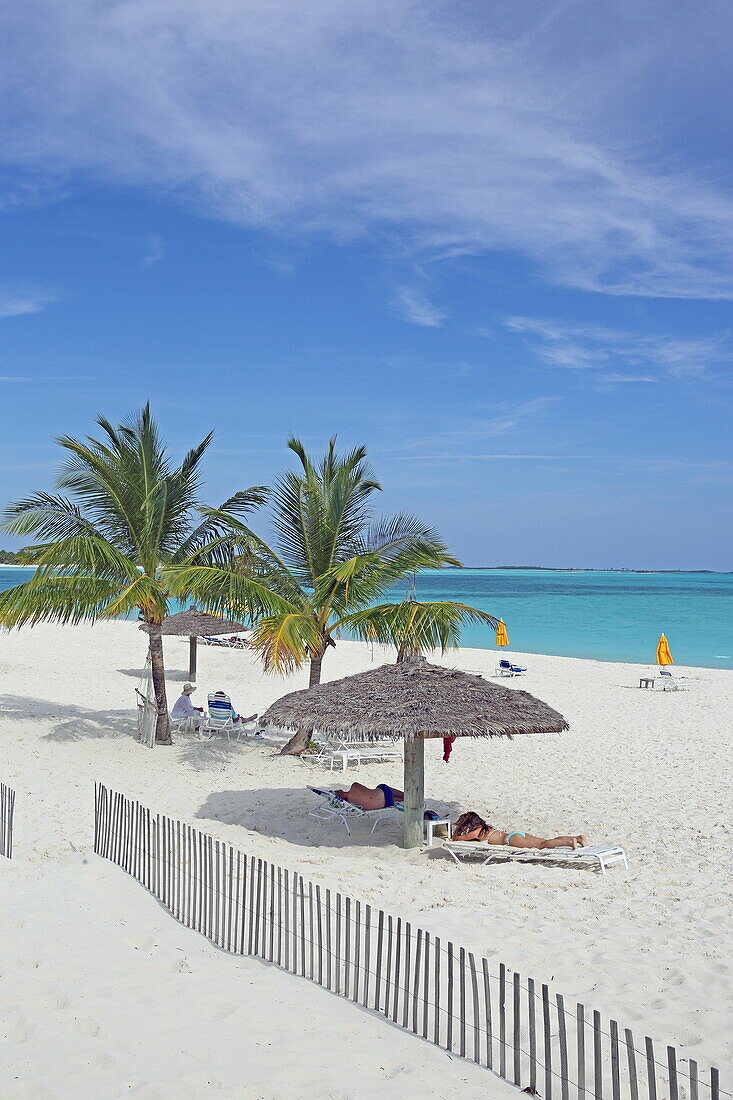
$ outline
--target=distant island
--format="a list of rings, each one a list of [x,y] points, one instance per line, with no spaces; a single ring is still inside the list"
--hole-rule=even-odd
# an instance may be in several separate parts
[[[622,567],[606,567],[602,568],[582,567],[551,567],[535,565],[499,565],[479,566],[473,565],[461,567],[468,569],[512,570],[533,571],[568,572],[582,573],[613,572],[635,574],[661,574],[665,575],[686,574],[699,574],[730,575],[733,570],[726,571],[705,569],[634,569]]]
[[[586,567],[551,567],[536,565],[473,565],[459,567],[465,569],[512,570],[554,572],[594,573],[613,572],[635,574],[660,574],[664,575],[691,574],[730,575],[733,570],[726,571],[703,569],[699,570],[685,569],[633,569],[621,567],[592,568]],[[21,553],[7,550],[0,550],[0,565],[19,565],[23,564]]]

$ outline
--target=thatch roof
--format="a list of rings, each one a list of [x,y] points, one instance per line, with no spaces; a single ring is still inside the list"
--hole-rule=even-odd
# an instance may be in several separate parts
[[[569,725],[561,714],[528,693],[484,680],[481,676],[430,664],[424,658],[412,658],[401,663],[389,665],[286,695],[274,703],[262,717],[262,724],[328,734],[344,734],[365,739],[461,736],[487,737],[564,731]]]
[[[162,635],[183,636],[209,636],[238,633],[248,629],[243,625],[235,621],[226,619],[197,609],[191,608],[165,618],[161,624]],[[148,624],[142,623],[140,629],[150,633]]]

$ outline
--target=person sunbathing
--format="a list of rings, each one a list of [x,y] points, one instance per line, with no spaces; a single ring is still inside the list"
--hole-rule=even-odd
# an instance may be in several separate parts
[[[574,849],[587,846],[588,840],[584,834],[543,839],[522,831],[504,832],[485,822],[477,813],[470,811],[460,815],[453,828],[452,839],[459,841],[477,841],[495,845],[506,845],[511,847],[541,849],[568,847]]]
[[[374,789],[354,781],[348,791],[340,790],[334,792],[345,801],[365,810],[373,810],[393,807],[395,803],[405,801],[403,792],[386,784],[380,784]]]

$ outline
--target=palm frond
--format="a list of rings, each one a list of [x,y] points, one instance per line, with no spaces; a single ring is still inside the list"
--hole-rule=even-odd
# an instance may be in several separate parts
[[[139,574],[111,599],[104,608],[104,617],[111,618],[124,615],[135,609],[139,611],[144,619],[149,622],[161,622],[168,613],[168,602],[165,591],[155,579],[145,574]]]
[[[381,487],[373,478],[366,462],[366,449],[360,444],[344,457],[336,453],[334,436],[320,461],[313,461],[300,440],[291,437],[287,445],[299,457],[302,472],[287,471],[278,478],[273,494],[273,522],[277,535],[280,556],[303,583],[315,584],[318,577],[336,563],[359,551],[358,537],[370,518],[369,497]]]
[[[426,569],[443,567],[456,561],[443,552],[442,542],[435,543],[420,538],[405,537],[391,539],[387,544],[339,563],[320,576],[315,591],[317,600],[332,607],[335,613],[341,615],[352,609],[366,607],[389,593],[400,579]]]
[[[199,500],[199,464],[211,441],[211,433],[188,452],[178,467],[169,458],[148,405],[116,427],[103,416],[98,417],[99,438],[62,436],[57,440],[67,459],[57,482],[60,493],[38,493],[10,506],[5,513],[4,528],[14,534],[35,535],[38,541],[24,550],[26,560],[40,567],[33,578],[4,602],[5,614],[14,622],[59,618],[64,620],[125,613],[136,607],[147,617],[163,616],[167,606],[166,582],[161,572],[170,561],[190,568],[216,565],[233,570],[236,554],[248,553],[253,535],[241,520],[249,511],[263,503],[267,491],[257,485],[232,496],[218,509],[206,509]],[[261,584],[251,605],[268,614],[283,608],[282,598],[264,599]]]
[[[346,616],[338,623],[339,627],[349,630],[364,640],[373,640],[385,645],[392,645],[398,650],[398,655],[422,653],[439,648],[442,652],[459,644],[461,627],[473,622],[485,623],[491,630],[495,630],[498,624],[497,618],[476,608],[459,603],[444,601],[426,602],[404,601],[399,603],[377,605]]]
[[[312,616],[298,611],[293,611],[261,618],[250,637],[250,644],[259,651],[262,658],[265,671],[273,671],[284,675],[298,668],[318,650],[322,640]]]
[[[244,545],[256,537],[239,517],[246,515],[263,504],[267,497],[267,490],[263,487],[255,486],[234,495],[217,508],[199,507],[198,512],[202,520],[181,542],[169,559],[172,564],[190,560],[195,556],[208,558],[207,563],[231,561],[235,547]],[[227,553],[227,539],[229,543],[229,552]]]
[[[107,615],[107,610],[112,600],[119,596],[120,588],[114,581],[92,575],[75,574],[71,575],[48,574],[44,577],[0,592],[0,624],[9,628],[46,621],[75,624],[85,619],[93,619]]]
[[[139,576],[139,570],[132,561],[106,540],[96,535],[82,534],[25,549],[27,554],[38,567],[36,574],[26,583],[33,585],[42,583],[51,572],[71,573],[77,571],[96,575],[100,578],[124,585]]]
[[[325,638],[338,622],[350,622],[352,616],[382,602],[398,580],[416,571],[459,564],[436,531],[407,513],[386,520],[373,520],[370,497],[381,488],[367,464],[365,447],[360,444],[345,455],[338,454],[334,435],[320,459],[311,458],[301,440],[291,436],[287,446],[299,458],[300,470],[283,472],[277,480],[272,495],[273,523],[276,535],[276,551],[264,547],[246,552],[234,568],[260,580],[269,590],[285,593],[312,625],[319,639],[313,655],[322,653]],[[279,658],[269,656],[268,631],[276,634],[273,653],[284,652],[283,668],[298,649],[299,619],[294,606],[290,617],[266,617],[258,627],[261,648],[275,667]],[[435,608],[431,624],[428,612],[408,612],[419,640],[447,646],[458,634],[457,612],[439,614]],[[372,621],[387,631],[387,620],[371,611]],[[297,596],[289,589],[294,581],[300,591]]]
[[[318,510],[317,501],[312,493],[308,499],[306,480],[287,470],[276,480],[272,495],[272,522],[277,535],[279,554],[292,572],[304,581],[311,580],[317,571],[317,540],[315,546],[313,540],[318,534]]]
[[[365,534],[363,541],[363,552],[377,552],[386,564],[406,551],[416,551],[435,562],[434,567],[439,568],[448,565],[460,568],[461,563],[449,553],[447,545],[435,529],[425,524],[412,514],[402,513],[389,518],[382,518],[373,524]]]
[[[188,453],[179,467],[174,468],[167,456],[148,405],[127,423],[115,428],[103,417],[97,419],[106,436],[105,442],[89,438],[82,442],[66,435],[57,440],[70,456],[58,482],[59,487],[71,492],[86,516],[126,553],[137,557],[145,570],[151,572],[160,560],[166,560],[191,532],[191,513],[198,504],[199,483],[198,465],[211,440],[211,434]]]
[[[265,504],[269,496],[269,489],[265,486],[253,486],[238,492],[220,505],[218,511],[237,516],[247,515]]]
[[[103,537],[90,520],[82,514],[80,508],[67,498],[43,492],[39,492],[30,497],[10,505],[5,509],[5,519],[2,526],[7,533],[14,535],[36,534],[45,540],[62,539],[81,534],[92,534]]]
[[[194,598],[211,611],[226,612],[237,618],[245,617],[255,621],[271,616],[291,612],[301,612],[299,608],[254,577],[246,576],[218,566],[177,565],[165,567],[161,572],[161,577],[171,595],[181,599]]]
[[[135,467],[124,452],[117,456],[96,441],[82,442],[69,437],[60,437],[57,441],[71,456],[57,481],[57,487],[71,493],[83,511],[95,526],[105,531],[107,537],[126,553],[139,552],[139,510],[138,502],[144,492],[141,482],[141,471]]]

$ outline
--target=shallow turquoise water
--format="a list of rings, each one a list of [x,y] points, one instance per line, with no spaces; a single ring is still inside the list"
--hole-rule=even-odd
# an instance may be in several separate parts
[[[621,572],[557,572],[553,571],[469,569],[427,573],[416,578],[418,599],[456,599],[505,619],[510,641],[509,650],[608,660],[653,663],[659,634],[665,632],[677,664],[733,669],[733,574],[640,574]],[[471,626],[463,632],[464,645],[480,647],[493,646],[493,636],[483,627]]]
[[[659,633],[666,632],[676,663],[733,670],[733,574],[639,574],[619,572],[566,572],[519,570],[466,569],[425,572],[416,579],[418,599],[451,599],[473,605],[506,620],[510,642],[508,650],[597,659],[653,663]],[[494,634],[484,627],[473,626],[464,630],[463,645],[494,649]],[[27,570],[0,566],[0,590],[21,582],[29,575]],[[406,593],[403,585],[394,592],[398,598]]]

